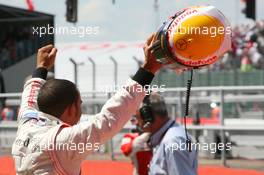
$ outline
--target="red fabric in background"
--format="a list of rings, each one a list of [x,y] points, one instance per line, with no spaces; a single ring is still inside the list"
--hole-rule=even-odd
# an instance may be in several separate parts
[[[152,151],[141,151],[136,154],[138,162],[138,171],[140,175],[146,175],[148,174],[148,170],[149,170],[148,166],[152,158]]]
[[[128,133],[124,135],[122,140],[121,147],[122,148],[120,148],[123,153],[125,156],[129,156],[132,151],[133,140],[140,135],[137,133]],[[123,141],[126,140],[126,141],[124,144]]]

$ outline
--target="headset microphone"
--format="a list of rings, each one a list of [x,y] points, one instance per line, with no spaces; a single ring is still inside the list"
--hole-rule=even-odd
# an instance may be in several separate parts
[[[144,129],[148,128],[151,124],[151,122],[146,122],[143,126]]]

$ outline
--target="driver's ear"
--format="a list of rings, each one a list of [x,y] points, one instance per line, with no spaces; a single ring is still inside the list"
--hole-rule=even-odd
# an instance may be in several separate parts
[[[79,100],[74,100],[76,101],[72,104],[75,106],[75,110],[77,110],[79,106],[78,101]]]
[[[75,101],[73,104],[69,105],[67,109],[68,111],[68,115],[70,116],[75,115],[76,108]]]

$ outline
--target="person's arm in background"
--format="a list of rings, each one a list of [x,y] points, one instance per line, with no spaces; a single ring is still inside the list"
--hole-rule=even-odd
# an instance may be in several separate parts
[[[145,132],[143,133],[134,139],[132,145],[132,154],[131,152],[132,156],[134,153],[134,156],[137,152],[142,151],[150,150],[150,148],[148,146],[147,141],[148,141],[151,134],[152,133]]]
[[[164,174],[169,175],[197,175],[197,152],[194,148],[191,152],[183,146],[181,145],[186,143],[186,139],[185,139],[181,137],[175,137],[171,134],[171,139],[167,139],[166,141],[160,143],[159,148],[159,152],[155,153],[155,157],[159,160],[154,160],[155,164],[151,165],[150,171],[151,171],[150,175],[160,175]]]
[[[154,152],[153,151],[153,156],[151,161],[150,162],[149,166],[149,170],[148,174],[150,175],[180,175],[176,173],[178,172],[174,172],[174,174],[169,174],[167,166],[168,167],[166,159],[167,159],[165,149],[166,151],[166,145],[164,144],[160,144],[159,147],[158,151]]]
[[[131,155],[133,148],[133,141],[136,140],[134,139],[140,135],[137,133],[128,133],[124,135],[121,141],[121,146],[120,148],[122,152],[125,156],[131,156]]]
[[[148,40],[144,48],[146,58],[142,66],[137,72],[132,79],[129,79],[125,86],[115,93],[106,103],[103,107],[100,113],[90,118],[90,120],[70,127],[63,128],[57,136],[56,143],[77,143],[92,144],[92,145],[105,143],[109,139],[119,132],[130,118],[139,106],[146,94],[144,87],[150,85],[155,73],[163,66],[157,62],[155,58],[151,52],[151,47],[154,40],[154,34]],[[74,151],[69,150],[65,151],[56,152],[61,156],[65,158],[60,160],[64,160],[70,157],[70,162],[74,159],[76,163],[84,159],[92,150],[85,150],[81,153],[75,150]]]
[[[43,47],[38,50],[37,59],[37,63],[36,68],[32,74],[32,78],[25,83],[24,88],[22,95],[20,109],[18,117],[19,122],[22,118],[24,122],[25,121],[31,118],[37,117],[37,115],[36,111],[38,110],[37,99],[38,94],[40,89],[44,84],[47,76],[47,71],[53,66],[55,59],[57,51],[58,50],[51,45],[48,45]]]
[[[155,153],[155,160],[152,160],[151,164],[150,162],[149,175],[197,175],[192,173],[194,169],[189,165],[191,164],[189,156],[190,156],[186,151],[178,149],[177,150],[172,148],[174,144],[178,144],[178,142],[173,143],[169,142],[165,143],[161,143],[159,146],[159,151]]]
[[[166,161],[167,167],[167,175],[197,175],[197,158],[196,160],[197,154],[196,156],[197,152],[194,150],[192,150],[192,152],[187,151],[189,150],[181,150],[180,148],[175,150],[166,149],[165,152]],[[185,142],[187,141],[183,140],[181,140]],[[180,142],[178,142],[178,146]]]
[[[193,156],[194,152],[190,154],[188,150],[181,150],[180,145],[180,143],[184,143],[183,142],[176,140],[172,140],[174,141],[165,142],[161,142],[159,146],[159,148],[157,152],[155,152],[154,159],[150,164],[149,173],[149,175],[197,175],[195,167],[194,167],[197,162],[193,162],[189,156]],[[175,144],[177,145],[177,149],[173,149],[176,147]],[[184,139],[181,141],[185,141]]]

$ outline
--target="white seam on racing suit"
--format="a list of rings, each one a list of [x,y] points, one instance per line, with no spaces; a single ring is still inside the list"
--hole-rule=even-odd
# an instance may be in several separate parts
[[[18,118],[18,128],[17,135],[12,148],[12,154],[15,161],[16,171],[18,175],[36,174],[40,175],[53,174],[65,174],[76,175],[80,173],[80,167],[83,160],[85,160],[88,154],[93,151],[92,147],[102,144],[119,132],[139,106],[146,94],[142,86],[135,81],[131,79],[128,80],[125,86],[115,93],[106,103],[103,107],[100,113],[93,116],[87,121],[71,126],[66,124],[54,117],[43,113],[38,110],[37,97],[40,89],[46,81],[39,78],[32,78],[25,83],[24,90],[22,94],[22,99],[21,106]],[[85,147],[83,149],[79,149],[80,145]],[[86,148],[88,144],[89,149]]]

